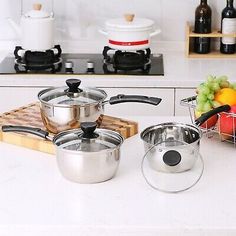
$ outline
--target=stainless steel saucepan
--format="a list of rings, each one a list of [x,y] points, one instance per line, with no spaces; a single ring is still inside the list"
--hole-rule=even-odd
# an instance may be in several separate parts
[[[68,79],[66,82],[67,86],[63,87],[46,89],[39,92],[38,97],[40,103],[40,107],[42,119],[45,126],[50,132],[55,133],[70,129],[79,128],[81,122],[95,122],[99,120],[100,115],[104,113],[104,105],[108,103],[112,105],[115,104],[129,102],[134,102],[145,103],[153,105],[157,105],[161,102],[161,98],[133,95],[126,95],[120,94],[116,96],[112,97],[108,100],[104,100],[107,98],[107,93],[103,90],[95,88],[81,88],[80,85],[81,81],[77,79]]]
[[[140,136],[143,141],[146,154],[145,155],[142,162],[142,172],[148,184],[157,189],[166,192],[179,192],[188,189],[196,184],[199,180],[202,174],[203,168],[203,161],[199,152],[200,140],[202,136],[202,130],[198,127],[215,114],[222,112],[226,112],[230,110],[230,105],[223,105],[204,114],[195,121],[195,125],[171,122],[154,125],[147,128],[141,132]],[[201,167],[196,168],[196,162],[200,163]],[[145,168],[146,161],[148,163]]]
[[[117,132],[105,129],[96,128],[96,122],[86,122],[81,124],[81,129],[77,129],[61,132],[53,137],[50,136],[48,132],[37,128],[21,126],[2,126],[2,132],[24,132],[33,134],[48,140],[52,141],[56,148],[57,163],[60,171],[65,178],[74,182],[83,183],[99,183],[113,178],[117,172],[120,160],[120,148],[124,140],[122,136]]]

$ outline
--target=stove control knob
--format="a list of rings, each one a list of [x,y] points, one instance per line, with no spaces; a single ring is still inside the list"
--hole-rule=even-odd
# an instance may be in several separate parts
[[[66,61],[65,64],[65,69],[66,73],[73,73],[73,62],[71,61]]]
[[[90,61],[88,61],[87,64],[87,73],[92,73],[90,74],[94,73],[94,63]]]

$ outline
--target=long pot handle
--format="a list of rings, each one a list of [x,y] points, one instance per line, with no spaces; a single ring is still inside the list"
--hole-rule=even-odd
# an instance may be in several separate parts
[[[17,126],[9,125],[6,125],[2,126],[2,131],[5,132],[16,132],[29,133],[40,137],[48,140],[52,140],[53,139],[49,136],[49,132],[46,131],[39,128],[30,127],[26,126]]]
[[[220,106],[216,108],[205,113],[197,119],[196,118],[195,123],[198,127],[199,126],[209,119],[211,117],[221,112],[227,112],[232,108],[228,105],[223,105],[221,106]]]
[[[150,33],[150,37],[152,37],[162,32],[161,31],[160,29],[156,29],[156,30]]]
[[[104,35],[108,35],[108,32],[102,29],[98,29],[99,32]]]
[[[132,102],[145,103],[153,105],[157,105],[163,100],[160,98],[156,97],[152,97],[136,95],[129,95],[119,94],[119,95],[111,97],[108,102],[112,105],[121,103]]]

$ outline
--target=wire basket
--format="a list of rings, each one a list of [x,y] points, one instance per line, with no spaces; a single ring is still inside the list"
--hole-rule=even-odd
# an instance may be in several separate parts
[[[222,141],[233,143],[235,147],[236,145],[236,113],[224,112],[220,113],[218,113],[215,118],[216,118],[214,123],[210,122],[206,122],[202,125],[200,127],[203,132],[203,134],[207,136],[209,138],[216,137]],[[181,100],[180,104],[188,109],[191,120],[192,123],[195,124],[195,109],[197,104],[196,100],[197,96],[193,96],[191,97],[185,98]]]

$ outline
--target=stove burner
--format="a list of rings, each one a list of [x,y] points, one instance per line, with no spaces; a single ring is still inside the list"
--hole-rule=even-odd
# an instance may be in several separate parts
[[[40,52],[36,51],[31,51],[22,49],[22,47],[18,46],[16,47],[14,52],[15,58],[15,64],[14,69],[15,67],[16,72],[24,72],[33,71],[35,72],[44,70],[49,71],[53,73],[58,72],[62,68],[61,49],[59,45],[57,45],[53,48],[45,51]]]
[[[105,46],[103,52],[104,59],[104,63],[103,68],[105,73],[117,73],[118,70],[126,71],[137,70],[141,70],[142,73],[148,74],[149,71],[151,67],[151,62],[150,57],[151,51],[148,47],[146,50],[139,50],[135,52],[130,52],[118,50],[116,51],[112,55],[108,55],[108,51],[113,50],[115,50],[107,46]]]

